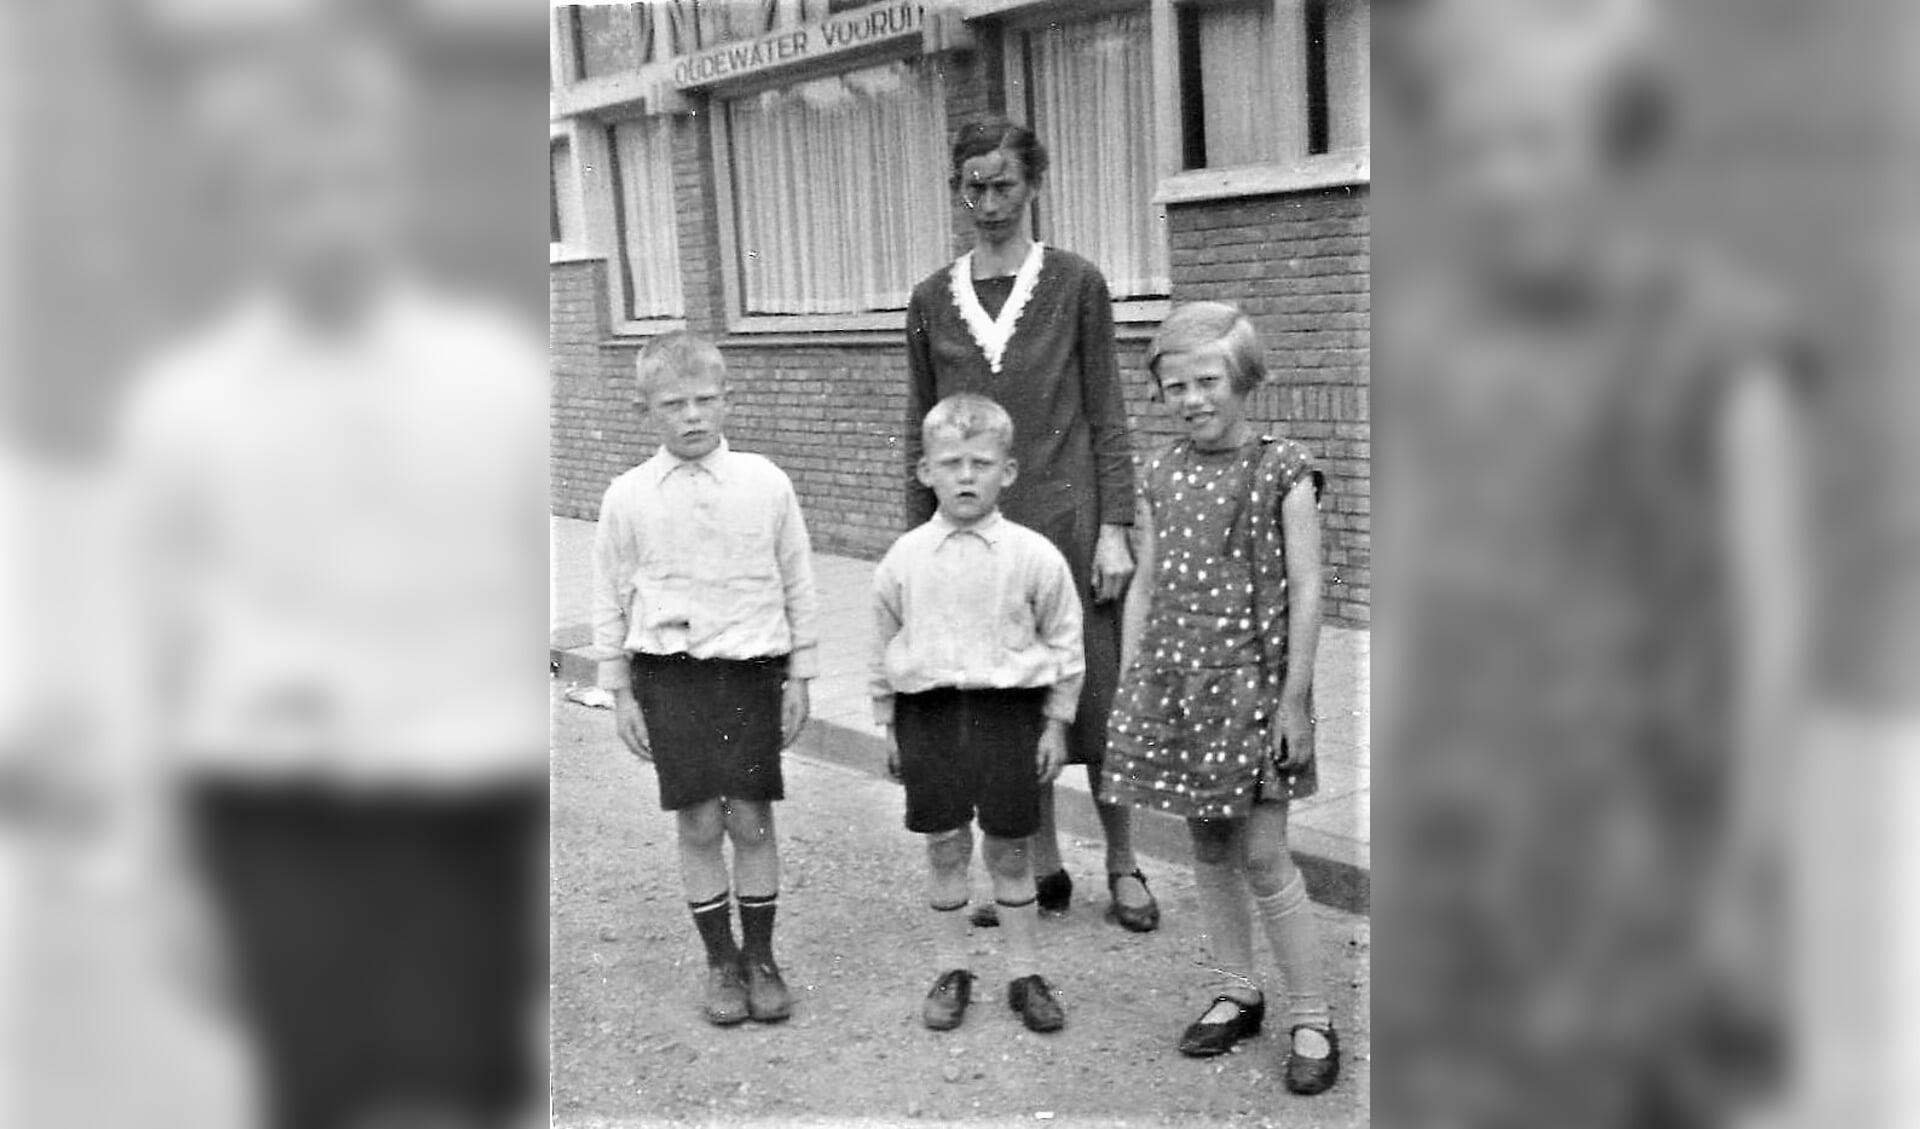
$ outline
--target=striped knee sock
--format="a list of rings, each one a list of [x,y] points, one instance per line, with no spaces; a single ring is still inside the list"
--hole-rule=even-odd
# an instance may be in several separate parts
[[[740,951],[734,939],[729,892],[724,891],[718,895],[705,901],[689,903],[696,927],[705,948],[710,966],[736,963],[740,958]]]

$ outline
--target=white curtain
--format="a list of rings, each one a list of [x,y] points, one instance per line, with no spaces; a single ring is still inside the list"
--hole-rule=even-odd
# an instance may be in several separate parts
[[[1048,242],[1083,255],[1102,269],[1116,297],[1160,296],[1170,292],[1170,274],[1164,210],[1151,204],[1156,181],[1150,19],[1145,11],[1052,25],[1029,36],[1032,125],[1051,155],[1050,182],[1041,203],[1041,234]]]
[[[637,319],[684,316],[684,311],[672,175],[672,149],[669,120],[663,116],[618,122],[612,127],[618,165],[624,240],[621,250],[627,287],[628,316]]]
[[[730,101],[726,107],[744,301],[749,314],[835,314],[904,309],[914,283],[950,259],[952,222],[946,185],[947,130],[940,79],[931,67],[906,61],[852,72]]]
[[[1227,168],[1279,162],[1294,156],[1283,152],[1285,136],[1283,113],[1305,118],[1305,106],[1284,104],[1276,69],[1276,30],[1272,3],[1261,3],[1204,8],[1199,23],[1203,116],[1207,168]]]
[[[1370,0],[1329,0],[1327,12],[1326,59],[1329,112],[1329,152],[1364,151],[1369,147],[1370,17]]]

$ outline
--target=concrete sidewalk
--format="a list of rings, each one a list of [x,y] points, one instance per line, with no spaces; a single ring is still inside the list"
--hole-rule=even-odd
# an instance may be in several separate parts
[[[1321,790],[1294,806],[1289,839],[1317,901],[1351,912],[1367,913],[1370,882],[1369,636],[1359,629],[1325,628],[1315,678],[1321,725],[1319,740]],[[796,748],[796,753],[878,774],[883,773],[884,749],[867,696],[871,562],[817,553],[815,566],[821,601],[821,675],[811,688],[814,722]],[[552,522],[552,661],[562,682],[592,684],[596,666],[581,653],[590,640],[593,522],[555,517]],[[1144,811],[1137,823],[1140,850],[1159,859],[1185,865],[1190,858],[1183,821]],[[1091,801],[1075,802],[1071,793],[1088,793],[1084,772],[1071,770],[1063,776],[1059,816],[1063,834],[1097,841],[1100,836]]]

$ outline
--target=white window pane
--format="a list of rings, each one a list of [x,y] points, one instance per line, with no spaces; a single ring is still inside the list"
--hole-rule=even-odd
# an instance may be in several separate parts
[[[1055,25],[1029,36],[1031,123],[1052,156],[1049,184],[1041,204],[1041,235],[1047,241],[1080,254],[1102,268],[1116,297],[1166,295],[1170,288],[1164,210],[1151,204],[1155,184],[1154,121],[1150,20],[1145,11]]]
[[[1328,0],[1326,19],[1326,61],[1329,143],[1329,152],[1365,150],[1369,143],[1370,0]]]
[[[619,218],[623,239],[621,267],[628,298],[629,318],[683,317],[684,305],[680,282],[680,263],[673,193],[671,133],[668,118],[650,118],[618,122],[613,128],[618,188]]]
[[[1284,151],[1289,131],[1285,113],[1304,117],[1304,106],[1284,106],[1278,75],[1275,19],[1272,4],[1263,2],[1203,9],[1199,22],[1199,44],[1206,165],[1214,169],[1277,162],[1294,156]]]
[[[946,129],[943,98],[937,70],[916,61],[864,69],[728,102],[727,111],[743,297],[748,313],[833,314],[904,309],[915,282],[950,257],[951,218],[945,185]]]

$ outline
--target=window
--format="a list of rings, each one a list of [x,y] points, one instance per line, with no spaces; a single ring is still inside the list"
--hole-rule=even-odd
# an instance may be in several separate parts
[[[1187,169],[1225,169],[1297,163],[1310,157],[1366,150],[1369,0],[1183,0],[1177,4],[1175,21],[1182,166]]]
[[[683,317],[684,302],[680,281],[680,261],[673,192],[671,126],[667,118],[654,117],[619,121],[608,127],[609,162],[614,190],[614,224],[618,245],[618,267],[628,320]]]
[[[1094,19],[1050,24],[1020,36],[1009,70],[1016,78],[1015,112],[1023,100],[1027,119],[1051,155],[1050,181],[1038,207],[1037,232],[1042,239],[1085,256],[1102,269],[1116,298],[1166,296],[1171,285],[1163,209],[1152,204],[1157,176],[1151,26],[1150,14],[1143,9]]]
[[[580,78],[593,78],[636,69],[655,59],[654,19],[648,5],[642,4],[572,5],[569,10],[575,43],[574,50]]]
[[[734,222],[740,305],[746,314],[796,315],[851,314],[904,309],[915,282],[950,258],[952,222],[946,187],[947,130],[940,79],[934,67],[915,60],[867,68],[734,99],[723,104]]]
[[[550,145],[550,243],[576,248],[585,246],[584,206],[579,179],[575,167],[571,143],[565,138],[557,138]]]
[[[1370,31],[1370,0],[1325,0],[1309,7],[1309,17],[1319,12],[1319,54],[1324,70],[1324,115],[1328,140],[1322,151],[1333,153],[1364,151],[1369,147]]]

